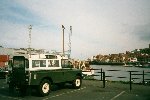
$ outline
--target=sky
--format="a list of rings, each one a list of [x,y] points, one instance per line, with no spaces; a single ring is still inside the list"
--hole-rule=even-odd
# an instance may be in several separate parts
[[[89,58],[98,54],[113,54],[124,53],[127,51],[131,51],[135,49],[148,48],[150,41],[150,0],[0,0],[0,45],[4,47],[11,48],[27,48],[29,45],[29,28],[28,30],[29,25],[32,25],[31,36],[31,47],[38,49],[44,49],[48,51],[52,51],[56,50],[58,52],[62,52],[62,24],[65,28],[64,32],[65,36],[65,51],[69,50],[68,42],[69,43],[70,26],[72,26],[71,45],[71,57],[78,59],[85,59]]]

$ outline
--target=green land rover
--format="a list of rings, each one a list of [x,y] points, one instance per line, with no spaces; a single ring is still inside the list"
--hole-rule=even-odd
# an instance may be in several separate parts
[[[53,83],[54,84],[58,84],[65,85],[63,84],[68,83],[72,84],[73,88],[80,88],[82,83],[82,71],[78,69],[76,69],[72,67],[68,58],[64,56],[59,55],[45,54],[36,54],[32,55],[26,54],[19,54],[21,55],[17,55],[13,56],[11,69],[10,67],[9,69],[9,73],[7,77],[7,82],[9,85],[9,87],[10,91],[11,91],[17,88],[20,92],[24,92],[27,88],[28,87],[35,88],[39,94],[41,96],[45,96],[49,94],[52,88]]]

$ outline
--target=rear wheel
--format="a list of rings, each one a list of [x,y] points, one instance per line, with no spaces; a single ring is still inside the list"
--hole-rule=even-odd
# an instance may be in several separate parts
[[[75,81],[74,79],[72,86],[73,84],[73,88],[77,89],[81,87],[82,81],[80,76],[78,76],[79,77],[76,77]]]
[[[25,96],[26,94],[27,86],[23,85],[24,86],[19,86],[19,91],[21,96]]]
[[[51,89],[51,84],[49,80],[43,80],[40,84],[39,88],[39,92],[40,96],[46,96],[50,93]]]

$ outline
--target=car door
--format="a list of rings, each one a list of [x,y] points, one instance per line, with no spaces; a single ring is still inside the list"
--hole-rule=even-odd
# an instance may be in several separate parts
[[[21,56],[14,56],[13,59],[12,73],[12,81],[16,84],[22,85],[25,84],[25,57]]]

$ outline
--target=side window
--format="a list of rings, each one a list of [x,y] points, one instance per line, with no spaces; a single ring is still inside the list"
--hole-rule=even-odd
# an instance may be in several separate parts
[[[38,60],[32,60],[32,67],[34,68],[35,67],[39,67],[40,65],[40,61]]]
[[[54,67],[59,67],[59,60],[54,60]]]
[[[53,60],[48,60],[48,67],[53,67]]]
[[[48,60],[48,67],[59,67],[59,60]]]
[[[40,67],[46,67],[46,60],[40,60]]]
[[[69,66],[69,61],[67,60],[62,60],[61,64],[62,62],[62,68],[68,68]]]
[[[68,60],[64,59],[62,59],[61,64],[62,64],[62,68],[73,68],[73,67],[72,63]]]
[[[46,60],[32,60],[32,65],[33,69],[35,67],[46,67]]]

